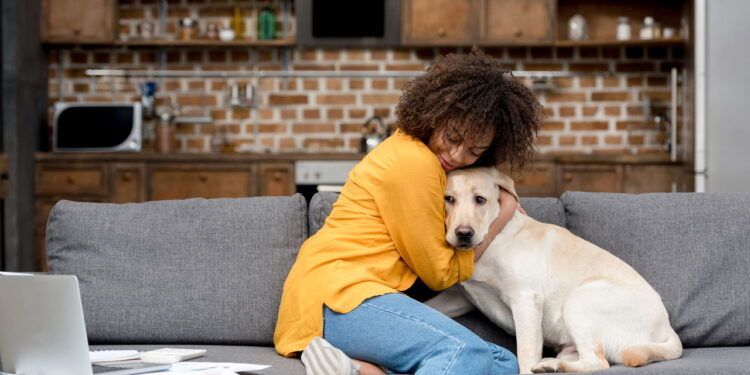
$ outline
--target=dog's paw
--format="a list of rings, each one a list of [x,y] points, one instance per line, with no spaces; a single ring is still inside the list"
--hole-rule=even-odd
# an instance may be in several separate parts
[[[556,358],[546,358],[541,361],[532,367],[531,370],[534,373],[554,373],[559,371],[560,367],[560,360]]]

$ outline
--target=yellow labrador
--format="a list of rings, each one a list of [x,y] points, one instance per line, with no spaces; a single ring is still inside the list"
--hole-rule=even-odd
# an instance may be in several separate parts
[[[652,362],[680,358],[682,351],[681,341],[669,323],[668,314],[658,293],[630,266],[610,253],[558,226],[539,222],[516,211],[511,219],[477,262],[471,278],[429,300],[427,304],[452,317],[468,312],[476,306],[493,322],[517,338],[517,351],[521,372],[589,372],[606,368],[613,364],[641,366]],[[472,168],[451,172],[448,176],[446,192],[447,241],[459,249],[470,249],[482,242],[492,221],[500,211],[498,200],[501,187],[517,198],[512,179],[493,168]],[[542,345],[554,347],[559,353],[556,358],[542,358]]]

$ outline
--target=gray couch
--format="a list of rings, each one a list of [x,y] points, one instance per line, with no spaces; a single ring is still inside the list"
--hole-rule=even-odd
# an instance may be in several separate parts
[[[208,355],[198,360],[245,362],[273,365],[258,374],[305,374],[301,361],[277,356],[271,344],[282,285],[302,242],[321,227],[338,195],[331,193],[316,194],[308,206],[302,196],[148,202],[124,205],[60,201],[51,212],[47,228],[47,248],[50,273],[76,275],[79,279],[88,335],[93,349],[116,348],[200,347],[208,349]],[[559,198],[526,198],[521,203],[528,213],[539,220],[560,225],[614,253],[639,271],[661,294],[673,323],[686,348],[681,359],[633,369],[616,366],[604,374],[750,374],[750,194],[652,194],[636,195],[569,192]],[[515,350],[514,339],[493,326],[477,311],[456,319],[488,340]]]

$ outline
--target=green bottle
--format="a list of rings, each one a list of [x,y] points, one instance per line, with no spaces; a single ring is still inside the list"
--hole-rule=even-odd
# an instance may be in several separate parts
[[[263,40],[276,39],[276,19],[275,15],[273,11],[267,3],[263,8],[258,15],[258,39]]]

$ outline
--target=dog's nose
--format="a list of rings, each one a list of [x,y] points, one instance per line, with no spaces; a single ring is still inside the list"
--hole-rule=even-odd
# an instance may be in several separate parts
[[[455,233],[459,241],[464,242],[471,240],[473,236],[474,232],[473,228],[466,226],[460,226],[456,228]]]

